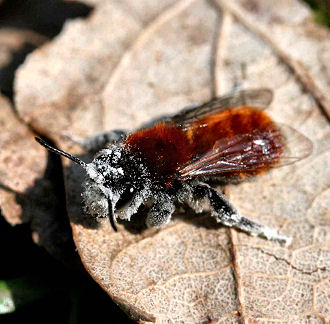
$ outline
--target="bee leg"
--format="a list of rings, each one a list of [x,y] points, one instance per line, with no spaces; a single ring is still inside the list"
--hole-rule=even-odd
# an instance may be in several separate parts
[[[79,145],[85,149],[86,151],[95,152],[106,147],[109,144],[114,142],[118,142],[122,141],[125,137],[127,133],[127,131],[117,129],[119,130],[114,130],[107,132],[99,133],[89,138],[84,139],[75,137],[68,134],[63,134],[63,138],[64,137]]]
[[[212,210],[212,216],[214,216],[218,222],[230,227],[235,227],[243,231],[248,233],[253,236],[261,236],[267,238],[268,240],[272,240],[289,245],[291,242],[291,238],[279,235],[277,229],[270,228],[266,226],[257,223],[243,216],[241,216],[237,209],[230,202],[226,196],[218,192],[214,189],[205,184],[199,184],[194,188],[196,193],[201,196],[207,197],[210,203],[210,206]]]
[[[150,210],[146,219],[146,223],[148,227],[159,228],[163,227],[167,224],[168,224],[174,211],[175,211],[175,206],[173,202],[170,197],[170,196],[164,194],[161,198],[156,200],[153,204]]]

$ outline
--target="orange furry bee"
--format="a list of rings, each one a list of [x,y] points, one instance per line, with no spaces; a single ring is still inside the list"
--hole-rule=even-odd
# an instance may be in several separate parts
[[[259,235],[270,239],[288,243],[290,238],[279,235],[276,230],[259,224],[241,215],[225,196],[212,188],[210,184],[219,181],[228,182],[265,172],[273,168],[293,163],[308,156],[312,150],[312,142],[293,128],[275,123],[264,110],[272,100],[272,92],[268,89],[256,89],[239,91],[219,98],[215,98],[204,104],[191,108],[187,108],[175,115],[164,119],[150,127],[144,128],[131,133],[121,130],[115,130],[97,135],[89,139],[73,139],[88,150],[97,151],[92,162],[86,163],[76,157],[52,147],[40,139],[36,140],[41,144],[53,152],[63,155],[83,167],[87,174],[84,186],[83,199],[86,213],[97,218],[109,217],[112,227],[116,230],[116,218],[129,221],[143,204],[149,209],[146,219],[147,226],[162,227],[168,223],[177,206],[187,204],[199,212],[199,200],[208,200],[212,214],[217,221],[227,226],[233,226],[253,235]]]

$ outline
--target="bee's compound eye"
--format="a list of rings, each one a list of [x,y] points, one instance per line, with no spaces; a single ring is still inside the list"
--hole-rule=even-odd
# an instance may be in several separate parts
[[[121,195],[119,200],[118,201],[116,205],[116,210],[118,210],[122,208],[131,202],[136,191],[136,189],[132,186],[128,186]]]

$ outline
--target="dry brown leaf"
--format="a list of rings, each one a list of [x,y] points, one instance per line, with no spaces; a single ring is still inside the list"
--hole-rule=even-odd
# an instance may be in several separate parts
[[[19,121],[12,108],[8,100],[0,95],[0,123],[1,127],[0,140],[0,200],[1,212],[4,218],[12,225],[16,225],[26,222],[30,222],[34,241],[46,248],[49,253],[65,262],[72,264],[72,240],[70,236],[70,228],[63,214],[65,208],[59,206],[59,199],[54,193],[54,186],[50,179],[44,176],[48,165],[47,158],[47,154],[34,140],[34,135],[23,123]]]
[[[168,227],[160,231],[150,230],[139,231],[121,225],[119,233],[114,233],[107,221],[97,225],[83,216],[80,196],[83,174],[79,167],[66,164],[67,203],[76,244],[85,267],[97,282],[134,318],[145,322],[170,323],[278,323],[323,323],[330,318],[328,305],[330,260],[329,249],[329,126],[309,93],[303,92],[299,80],[273,50],[273,43],[266,43],[245,28],[224,11],[221,22],[219,9],[206,1],[188,1],[167,2],[161,7],[148,0],[145,12],[139,11],[129,1],[111,4],[100,1],[89,21],[69,22],[59,37],[52,43],[32,54],[17,74],[16,93],[17,109],[22,117],[40,131],[56,140],[60,147],[74,153],[82,153],[78,148],[59,138],[63,130],[73,135],[88,136],[104,129],[125,127],[134,128],[154,117],[173,112],[192,102],[206,100],[213,93],[222,94],[238,83],[245,87],[267,86],[274,89],[275,99],[269,111],[275,119],[293,126],[311,138],[315,144],[315,150],[312,157],[294,166],[283,168],[247,183],[226,188],[232,200],[242,212],[293,237],[293,243],[289,248],[216,225],[207,215],[200,217],[186,214],[176,217]],[[299,7],[299,3],[292,0],[290,4]],[[311,36],[316,44],[321,40]]]
[[[1,95],[0,100],[0,111],[1,115],[0,120],[1,124],[0,143],[1,148],[0,155],[1,164],[0,177],[1,186],[0,193],[1,191],[0,201],[2,212],[8,222],[13,225],[30,220],[31,214],[25,214],[23,219],[21,218],[22,214],[21,205],[16,202],[20,199],[24,199],[22,196],[31,188],[33,187],[37,178],[42,178],[46,167],[47,157],[47,152],[45,152],[38,147],[37,143],[33,143],[33,135],[25,125],[19,122],[13,111],[9,101]],[[28,155],[25,149],[27,146],[30,147]]]
[[[114,3],[106,1],[97,6],[88,19],[77,19],[66,24],[61,35],[50,44],[35,51],[33,55],[28,57],[26,63],[33,67],[33,71],[28,71],[28,76],[25,75],[26,69],[18,69],[15,88],[17,92],[15,99],[19,113],[26,122],[31,124],[42,133],[55,136],[59,133],[59,125],[63,132],[69,129],[71,134],[88,136],[103,129],[103,110],[100,95],[111,73],[122,57],[125,51],[137,36],[147,26],[144,22],[152,19],[154,15],[162,11],[163,7],[155,3],[153,12],[144,11],[141,21],[138,13],[127,14],[125,9],[127,5],[125,1]],[[180,6],[188,6],[184,3],[179,3],[175,7],[168,10],[180,10]],[[57,113],[53,114],[55,108]]]
[[[8,93],[11,95],[13,79],[14,79],[14,72],[18,65],[23,62],[25,55],[33,50],[42,44],[47,40],[46,37],[42,36],[37,33],[32,31],[22,30],[18,30],[14,28],[6,28],[2,27],[0,31],[0,89],[2,93]]]
[[[257,35],[264,39],[270,44],[277,55],[287,63],[304,86],[317,100],[319,105],[330,118],[330,94],[329,90],[330,60],[330,33],[328,29],[320,27],[313,22],[313,15],[306,5],[300,1],[294,0],[282,0],[278,1],[266,0],[262,1],[256,0],[214,0],[219,4],[235,16],[243,24]]]

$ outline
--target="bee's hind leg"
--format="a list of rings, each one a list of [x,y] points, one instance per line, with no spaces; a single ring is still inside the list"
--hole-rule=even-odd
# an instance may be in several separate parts
[[[241,216],[237,209],[230,202],[226,196],[218,192],[214,189],[205,184],[200,183],[194,186],[194,193],[201,197],[208,198],[212,212],[212,216],[214,216],[218,222],[230,227],[235,227],[243,231],[248,233],[253,236],[261,236],[271,240],[277,241],[281,243],[285,243],[288,246],[291,242],[291,238],[279,235],[277,229],[270,228],[266,226],[257,223],[243,216]]]
[[[68,139],[84,148],[87,151],[92,152],[96,152],[104,148],[109,144],[116,142],[120,142],[121,141],[126,137],[127,131],[118,129],[119,130],[112,130],[108,132],[105,132],[99,133],[89,138],[83,139],[85,138],[79,138],[72,136],[68,134],[63,134],[63,137]]]

